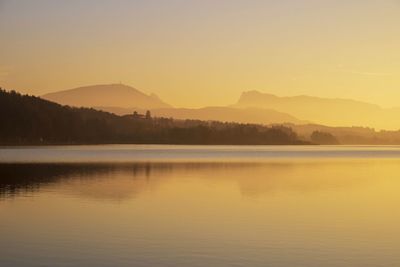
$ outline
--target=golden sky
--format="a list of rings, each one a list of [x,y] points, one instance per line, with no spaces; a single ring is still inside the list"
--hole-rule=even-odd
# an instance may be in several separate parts
[[[284,96],[304,94],[325,97],[351,98],[376,103],[386,107],[400,106],[400,0],[326,0],[282,0],[278,1],[212,0],[193,1],[183,0],[110,1],[105,0],[69,1],[48,0],[24,1],[0,0],[0,86],[36,95],[85,85],[121,82],[135,87],[147,93],[155,93],[172,105],[186,107],[196,107],[208,105],[225,105],[235,103],[242,91],[257,90]]]

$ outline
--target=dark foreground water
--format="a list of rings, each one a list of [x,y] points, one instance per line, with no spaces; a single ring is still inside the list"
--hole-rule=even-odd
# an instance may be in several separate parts
[[[339,267],[400,266],[400,150],[396,147],[184,147],[162,146],[85,146],[81,147],[0,148],[0,198],[0,266],[20,267],[29,266],[144,266],[204,266]]]

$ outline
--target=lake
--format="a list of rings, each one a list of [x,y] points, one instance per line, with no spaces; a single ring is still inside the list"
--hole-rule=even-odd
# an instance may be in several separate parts
[[[182,266],[221,267],[229,266],[314,267],[353,267],[400,266],[400,147],[392,146],[181,146],[110,145],[94,146],[2,147],[0,153],[0,266],[14,267],[37,266],[113,266],[165,266],[178,267]]]

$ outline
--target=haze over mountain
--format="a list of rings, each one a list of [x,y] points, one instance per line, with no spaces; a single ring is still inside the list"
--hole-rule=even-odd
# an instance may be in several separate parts
[[[283,124],[287,127],[289,127],[295,131],[299,136],[302,140],[312,141],[311,138],[312,135],[315,131],[332,134],[336,138],[340,144],[347,145],[396,145],[400,144],[400,131],[398,130],[395,131],[381,130],[378,131],[374,129],[366,127],[332,127],[324,125],[310,124],[297,125],[293,124]]]
[[[170,118],[157,118],[149,116],[142,116],[135,114],[121,116],[89,108],[78,108],[61,105],[41,98],[28,95],[22,95],[14,91],[7,91],[0,89],[0,145],[74,144],[161,144],[246,145],[310,144],[297,138],[297,136],[290,128],[282,126],[270,126],[251,124],[227,123],[212,121],[177,120]]]
[[[217,107],[205,107],[203,108],[169,108],[151,109],[152,116],[173,118],[178,119],[209,120],[228,122],[246,123],[265,124],[292,123],[295,124],[303,124],[308,122],[300,120],[288,114],[270,109],[250,108]],[[137,109],[133,108],[129,109],[125,108],[107,107],[95,107],[98,109],[120,115],[132,114],[135,110],[140,113],[145,113],[146,109]]]
[[[162,101],[155,94],[148,95],[132,87],[121,84],[109,84],[105,85],[100,85],[86,86],[73,89],[56,92],[43,95],[42,98],[61,104],[79,107],[116,106],[114,107],[133,108],[142,108],[146,109],[161,108],[166,108],[171,106]]]
[[[47,94],[42,98],[62,104],[79,107],[91,107],[120,115],[130,114],[135,111],[143,112],[150,109],[154,116],[165,117],[180,119],[216,120],[230,122],[268,124],[285,123],[300,124],[315,123],[330,126],[341,126],[346,127],[359,126],[380,129],[396,130],[400,129],[400,108],[384,109],[377,105],[349,99],[337,99],[323,98],[303,95],[299,96],[281,97],[275,95],[253,91],[243,92],[236,104],[230,106],[195,108],[174,108],[154,95],[148,95],[132,87],[119,84],[89,86]]]
[[[314,97],[305,95],[288,97],[281,97],[256,91],[249,91],[242,93],[237,103],[231,107],[242,108],[266,108],[290,114],[298,118],[320,124],[332,126],[366,126],[381,129],[400,129],[400,109],[396,108],[389,109],[385,109],[373,104],[347,99],[334,99]]]
[[[293,123],[298,124],[306,122],[287,114],[269,109],[249,108],[241,109],[230,107],[208,107],[196,109],[186,108],[174,108],[164,102],[155,95],[147,95],[140,91],[132,87],[120,84],[111,84],[109,85],[98,85],[82,87],[48,94],[42,96],[43,98],[60,104],[78,107],[90,107],[113,113],[119,115],[131,114],[135,111],[144,113],[146,110],[150,110],[154,116],[163,117],[170,117],[180,119],[214,120],[230,122],[268,124],[277,123]]]

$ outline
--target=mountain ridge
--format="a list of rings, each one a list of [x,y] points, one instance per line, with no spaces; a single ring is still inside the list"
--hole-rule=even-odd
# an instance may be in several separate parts
[[[383,108],[378,105],[351,99],[339,98],[326,98],[303,95],[297,96],[282,97],[267,93],[263,93],[255,90],[243,92],[237,102],[230,106],[238,108],[245,108],[252,107],[273,109],[277,111],[286,113],[303,120],[311,121],[318,124],[322,124],[330,126],[344,126],[348,127],[355,126],[363,126],[381,129],[400,129],[400,121],[396,113],[399,109],[395,108],[387,109]]]
[[[89,107],[96,108],[120,115],[129,114],[135,111],[151,110],[154,115],[164,117],[172,117],[182,119],[217,120],[234,122],[267,124],[276,123],[292,123],[297,124],[312,123],[330,126],[339,126],[350,127],[355,126],[370,127],[378,129],[395,130],[400,129],[400,120],[397,115],[400,111],[400,108],[385,109],[376,104],[345,98],[325,98],[306,95],[286,96],[280,96],[255,90],[245,91],[241,94],[238,101],[234,104],[226,106],[195,108],[175,108],[165,102],[154,94],[146,94],[135,88],[121,84],[85,86],[56,92],[44,95],[43,98],[60,104],[81,107]]]
[[[292,123],[301,124],[308,123],[308,121],[304,121],[288,114],[270,109],[250,108],[238,108],[214,106],[208,106],[210,107],[196,108],[166,108],[150,109],[152,116],[163,117],[171,117],[177,119],[208,120],[228,122],[247,123],[265,124],[284,123]],[[97,109],[120,115],[132,114],[135,111],[142,113],[146,113],[145,109],[110,107],[94,107]]]
[[[149,109],[153,115],[161,117],[172,117],[178,119],[211,120],[228,122],[247,123],[269,124],[276,123],[307,123],[289,114],[269,109],[248,108],[240,109],[226,106],[195,108],[175,108],[165,102],[153,93],[148,95],[135,88],[121,84],[106,84],[104,85],[98,85],[86,86],[65,90],[59,91],[41,96],[45,99],[64,105],[79,107],[90,107],[120,115],[126,115],[131,114],[135,111],[144,112]],[[109,96],[110,92],[123,94],[117,99]],[[126,94],[127,91],[135,94]]]
[[[251,97],[261,97],[266,98],[266,97],[275,99],[284,100],[284,99],[289,100],[311,100],[332,101],[336,101],[363,104],[376,107],[377,108],[382,108],[382,107],[376,104],[371,103],[363,101],[353,99],[349,98],[335,98],[321,97],[308,95],[304,95],[284,96],[278,96],[274,94],[269,93],[261,92],[257,90],[248,90],[250,91],[246,91],[242,92],[237,103],[233,105],[235,105],[240,104],[250,96]]]
[[[46,94],[41,96],[42,98],[59,103],[60,104],[81,107],[91,107],[108,105],[124,107],[149,108],[162,108],[173,107],[161,100],[157,95],[153,94],[148,95],[133,87],[122,84],[99,84],[97,85],[92,85],[79,87]]]

